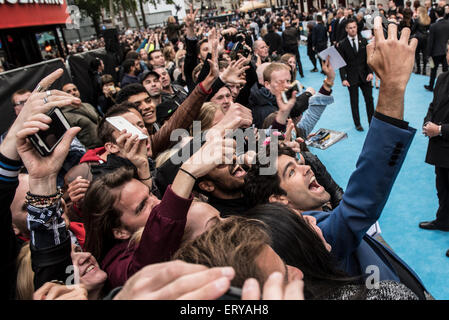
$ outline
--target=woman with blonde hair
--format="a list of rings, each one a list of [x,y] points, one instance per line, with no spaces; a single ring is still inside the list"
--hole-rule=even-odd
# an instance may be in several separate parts
[[[178,24],[175,17],[170,15],[167,19],[167,25],[165,29],[165,32],[169,40],[175,47],[180,37],[180,30],[181,30],[183,26]]]
[[[422,54],[423,66],[422,71],[423,76],[426,74],[427,56],[427,42],[431,20],[425,8],[421,6],[417,8],[418,16],[413,22],[411,30],[411,34],[418,40],[418,45],[415,52],[416,74],[421,74],[421,64],[420,53]]]

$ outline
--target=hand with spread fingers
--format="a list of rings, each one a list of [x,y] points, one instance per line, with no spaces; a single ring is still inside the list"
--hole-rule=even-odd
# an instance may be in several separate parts
[[[242,58],[238,60],[233,60],[225,70],[221,73],[220,77],[222,81],[226,84],[236,84],[245,85],[246,81],[244,78],[243,80],[241,76],[249,67],[250,66],[245,66],[246,62],[246,58]]]
[[[381,80],[378,102],[376,111],[388,116],[398,119],[403,119],[404,109],[404,97],[406,86],[409,80],[415,61],[415,51],[418,43],[416,38],[409,40],[411,31],[409,28],[402,28],[400,39],[397,38],[397,24],[388,24],[388,36],[386,40],[383,30],[381,17],[376,17],[374,21],[374,32],[375,38],[367,47],[367,63]]]

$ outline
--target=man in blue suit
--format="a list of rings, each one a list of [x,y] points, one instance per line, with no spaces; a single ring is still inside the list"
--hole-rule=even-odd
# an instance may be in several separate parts
[[[377,267],[379,274],[379,280],[393,280],[401,282],[407,286],[421,298],[425,299],[425,289],[417,275],[399,257],[366,233],[372,224],[378,221],[416,131],[403,121],[405,89],[413,67],[414,52],[417,44],[415,39],[408,43],[410,29],[404,27],[400,40],[397,39],[397,25],[389,24],[388,37],[389,43],[385,40],[380,18],[375,18],[375,33],[376,41],[367,47],[368,64],[382,80],[377,107],[361,153],[342,200],[336,208],[324,210],[331,197],[316,180],[311,168],[300,163],[288,148],[279,148],[280,153],[271,161],[276,161],[277,173],[272,176],[265,176],[251,173],[263,166],[255,164],[247,174],[245,194],[254,205],[271,202],[281,202],[295,209],[311,223],[316,223],[340,264],[341,269],[354,276],[369,273],[373,266]]]

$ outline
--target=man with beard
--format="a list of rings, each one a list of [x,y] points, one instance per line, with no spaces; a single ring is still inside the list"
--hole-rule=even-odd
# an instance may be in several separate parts
[[[140,66],[140,61],[136,59],[137,60],[127,59],[129,60],[125,60],[122,66],[125,74],[124,75],[121,82],[121,86],[122,88],[129,84],[133,83],[137,83],[139,82],[138,75],[139,75],[141,71]]]

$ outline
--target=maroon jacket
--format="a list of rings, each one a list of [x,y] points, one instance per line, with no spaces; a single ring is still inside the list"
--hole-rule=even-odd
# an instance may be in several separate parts
[[[129,241],[125,241],[115,245],[106,255],[101,264],[102,269],[108,274],[108,280],[111,289],[124,285],[127,279],[142,268],[150,264],[168,261],[179,247],[184,233],[187,213],[193,200],[192,196],[188,199],[181,198],[175,194],[169,185],[160,204],[154,207],[149,216],[142,235],[140,243],[133,246],[129,246]]]

